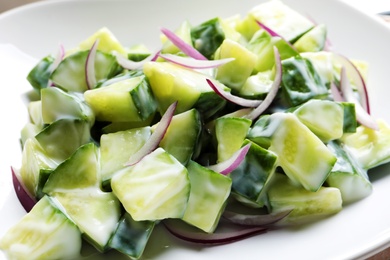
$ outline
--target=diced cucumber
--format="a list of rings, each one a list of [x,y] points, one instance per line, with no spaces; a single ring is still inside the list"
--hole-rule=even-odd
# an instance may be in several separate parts
[[[290,105],[295,106],[303,103],[309,100],[314,98],[319,99],[323,99],[327,98],[328,94],[328,89],[325,83],[320,76],[315,70],[311,62],[307,59],[299,56],[295,56],[282,61],[282,82],[281,87],[285,98]]]
[[[169,126],[164,136],[159,145],[161,147],[167,152],[172,155],[180,162],[185,166],[192,157],[196,151],[202,128],[202,123],[199,112],[195,109],[192,109],[185,112],[178,114],[173,117]]]
[[[191,31],[192,42],[194,47],[207,58],[212,59],[215,52],[221,45],[225,38],[225,34],[222,27],[220,23],[220,19],[217,17],[206,21],[198,25],[193,27]]]
[[[54,192],[65,192],[74,189],[83,189],[91,187],[99,187],[100,181],[100,177],[98,174],[99,167],[98,162],[98,147],[93,143],[89,143],[79,147],[68,159],[63,162],[52,172],[45,185],[43,191],[48,194],[52,194]]]
[[[48,177],[51,173],[58,165],[58,163],[54,161],[47,156],[46,152],[35,138],[30,138],[26,140],[23,148],[22,159],[22,163],[20,171],[21,180],[30,194],[31,194],[37,198],[43,197],[42,189]]]
[[[239,95],[245,98],[252,99],[264,99],[265,97],[268,93],[271,88],[273,81],[273,74],[271,70],[267,70],[269,71],[259,72],[256,74],[249,77],[241,88],[239,92]]]
[[[187,20],[183,22],[182,22],[180,26],[175,30],[175,34],[186,43],[190,45],[191,46],[193,45],[192,41],[191,32],[191,24]],[[161,40],[163,44],[161,51],[163,53],[167,53],[176,54],[182,52],[181,50],[164,36],[161,36]]]
[[[334,79],[333,57],[333,54],[330,52],[324,51],[321,51],[317,52],[308,52],[300,53],[301,56],[309,60],[313,66],[315,70],[326,84],[330,84]]]
[[[210,116],[214,114],[226,104],[226,101],[220,97],[211,89],[206,80],[207,76],[201,73],[173,64],[166,62],[149,62],[144,64],[144,68],[143,70],[150,84],[158,105],[158,110],[162,115],[171,104],[177,101],[176,114],[184,112],[192,108],[196,108],[203,116]],[[221,84],[215,81],[214,84]]]
[[[313,27],[313,23],[306,17],[291,8],[279,0],[272,0],[258,5],[253,8],[248,12],[252,17],[257,20],[264,24],[280,35],[288,41],[293,42],[302,35]]]
[[[329,186],[338,188],[342,194],[343,204],[351,203],[364,198],[368,196],[372,193],[373,188],[371,183],[368,178],[367,171],[362,168],[350,154],[344,150],[338,142],[332,141],[327,145],[330,150],[336,155],[337,161],[332,170],[326,181]]]
[[[68,56],[60,62],[57,68],[51,74],[50,78],[56,86],[60,87],[69,91],[80,92],[85,92],[88,88],[85,73],[85,65],[89,50],[79,51]],[[97,82],[101,80],[106,80],[112,77],[121,72],[122,68],[118,64],[114,55],[106,53],[99,51],[97,51],[95,59],[95,73]]]
[[[283,39],[279,37],[272,37],[269,33],[264,30],[258,30],[253,36],[248,43],[247,48],[257,56],[256,59],[255,71],[258,72],[264,71],[271,70],[275,64],[274,51],[274,45],[278,49],[280,56],[281,60],[282,60],[298,55],[298,52],[287,42]]]
[[[127,56],[129,60],[135,61],[139,61],[143,60],[153,53],[144,45],[142,44],[138,44],[129,48],[127,52]]]
[[[155,225],[155,221],[136,221],[132,219],[131,215],[125,212],[119,221],[117,228],[111,238],[109,242],[109,247],[135,259],[139,259],[141,256],[146,246],[150,236],[153,230]]]
[[[344,133],[355,133],[358,125],[357,121],[356,116],[355,104],[353,103],[343,102],[339,103],[342,104],[344,109],[343,130]]]
[[[155,118],[155,115],[153,115],[144,121],[139,121],[119,122],[113,122],[105,126],[101,129],[103,134],[115,133],[116,132],[123,131],[131,129],[140,128],[150,126]]]
[[[34,124],[27,122],[23,128],[22,127],[21,134],[21,141],[22,147],[23,147],[27,140],[27,139],[32,138],[33,138],[43,129],[39,126]]]
[[[96,116],[96,120],[103,121],[113,122],[144,121],[153,115],[156,110],[155,100],[147,82],[146,81],[144,76],[139,76],[120,81],[107,86],[85,91],[84,96],[85,100],[92,108]]]
[[[107,250],[109,240],[116,229],[121,213],[119,200],[111,193],[103,192],[96,187],[71,190],[64,192],[54,192],[50,195],[58,200],[69,218],[76,224],[82,233],[85,239],[100,251],[103,252]]]
[[[90,128],[90,123],[86,121],[81,120],[65,119],[61,119],[54,122],[43,129],[36,137],[37,141],[38,141],[45,151],[47,156],[56,161],[60,163],[65,160],[82,145],[87,143],[91,141]]]
[[[250,143],[251,146],[243,162],[233,171],[229,175],[232,180],[232,193],[235,194],[236,199],[240,201],[255,207],[262,207],[268,204],[266,192],[276,168],[278,156],[272,152],[267,150],[246,139],[243,145]]]
[[[215,135],[217,142],[217,161],[220,162],[224,161],[230,158],[234,153],[240,149],[247,135],[252,122],[250,119],[243,118],[239,117],[221,117],[215,120]]]
[[[215,78],[230,88],[238,92],[239,92],[242,86],[248,78],[252,73],[254,69],[256,62],[257,58],[255,54],[250,51],[242,45],[234,41],[229,39],[225,39],[222,43],[218,49],[215,54],[215,59],[235,58],[234,60],[221,66],[216,69],[216,73]]]
[[[325,25],[323,24],[318,24],[311,29],[302,36],[294,43],[294,47],[300,52],[318,52],[323,50],[325,46],[327,34],[327,29]]]
[[[305,223],[338,213],[342,208],[342,199],[340,191],[336,188],[332,187],[321,187],[315,192],[307,190],[299,186],[294,185],[289,178],[282,174],[276,173],[268,191],[268,195],[270,204],[271,212],[274,213],[283,212],[287,210],[292,210],[292,212],[284,219],[281,222],[286,224]]]
[[[102,28],[101,28],[92,35],[80,43],[78,47],[81,50],[89,50],[96,40],[99,40],[99,45],[98,43],[97,49],[103,52],[109,53],[113,53],[116,52],[124,55],[128,55],[126,50],[121,44],[115,36],[108,28],[104,27]]]
[[[44,125],[42,115],[42,101],[40,100],[36,100],[38,101],[31,101],[28,105],[28,110],[30,121],[36,125],[41,126],[43,127]]]
[[[218,223],[225,206],[226,201],[229,196],[232,182],[230,178],[202,166],[194,161],[190,161],[187,167],[191,186],[188,204],[182,219],[189,224],[194,226],[206,232],[210,233],[214,231]]]
[[[252,15],[245,15],[244,17],[237,21],[236,26],[235,24],[235,29],[244,37],[246,41],[249,41],[253,36],[260,28],[258,24]]]
[[[343,135],[344,121],[344,110],[343,106],[339,103],[327,100],[320,100],[312,99],[299,106],[293,113],[297,116],[300,121],[304,124],[315,134],[324,142],[328,142],[331,140],[339,139]]]
[[[101,177],[104,185],[104,183],[110,180],[115,172],[123,168],[125,163],[129,160],[130,156],[140,149],[145,143],[151,135],[151,127],[144,127],[142,128],[137,128],[119,132],[107,134],[102,134],[100,141],[100,165]]]
[[[52,65],[54,61],[54,57],[50,55],[45,57],[40,61],[35,66],[29,73],[27,77],[27,79],[32,86],[37,92],[39,94],[40,94],[40,90],[47,87],[49,81],[50,75],[52,72]]]
[[[111,186],[114,193],[118,198],[126,210],[136,221],[149,220],[159,220],[167,218],[181,218],[184,214],[186,208],[190,190],[190,186],[187,169],[175,158],[161,148],[157,148],[156,150],[146,156],[139,162],[133,166],[130,166],[116,172],[111,181]]]
[[[390,162],[390,127],[384,120],[378,119],[377,121],[379,128],[377,131],[366,127],[361,125],[356,129],[356,133],[346,134],[342,137],[342,141],[346,147],[357,160],[363,168],[367,170],[389,162]]]
[[[19,221],[15,226],[11,227],[0,241],[0,249],[3,250],[9,259],[73,259],[79,257],[82,243],[80,232],[75,224],[68,219],[56,206],[49,197],[45,196],[34,206],[32,210]]]
[[[304,188],[310,191],[317,191],[325,181],[337,159],[329,150],[323,142],[302,123],[299,120],[293,113],[282,113],[278,112],[271,115],[260,121],[260,125],[255,124],[248,137],[255,142],[259,140],[261,144],[267,141],[270,145],[268,149],[278,155],[278,163],[283,169],[288,177],[296,183],[300,183]]]
[[[82,95],[78,93],[74,93],[66,92],[59,88],[53,87],[41,89],[41,102],[42,110],[41,110],[43,122],[45,124],[50,124],[58,120],[63,118],[72,119],[76,119],[85,120],[89,122],[93,125],[95,119],[92,111],[90,107],[86,104]]]

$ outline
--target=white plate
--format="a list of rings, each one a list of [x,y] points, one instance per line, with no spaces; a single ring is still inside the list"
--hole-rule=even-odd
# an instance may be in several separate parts
[[[156,46],[160,27],[175,28],[186,18],[194,25],[215,16],[227,17],[239,13],[244,14],[252,7],[259,3],[259,0],[197,0],[192,1],[170,0],[132,0],[128,1],[112,0],[93,0],[87,1],[71,0],[41,2],[15,9],[0,15],[0,43],[11,43],[24,52],[38,59],[50,53],[55,52],[59,43],[63,43],[67,48],[71,48],[101,27],[108,26],[124,45],[144,43],[151,47]],[[390,180],[389,167],[381,167],[370,173],[374,186],[374,192],[370,197],[347,207],[337,215],[310,225],[295,229],[287,229],[279,230],[231,244],[213,247],[194,246],[174,240],[162,230],[158,229],[151,240],[145,253],[145,258],[162,259],[251,259],[354,259],[366,257],[390,244]],[[335,49],[349,57],[366,60],[370,63],[369,86],[373,114],[390,122],[389,81],[388,63],[390,62],[390,30],[382,23],[373,17],[368,17],[342,3],[335,0],[312,1],[302,0],[284,0],[289,5],[313,18],[318,22],[327,24],[330,38]],[[20,96],[29,86],[25,79],[28,71],[34,64],[35,60],[27,57],[10,46],[1,44],[0,49],[0,68],[2,92],[0,106],[1,129],[0,142],[0,236],[23,216],[24,212],[17,200],[12,188],[10,166],[20,166],[19,132],[28,118]]]

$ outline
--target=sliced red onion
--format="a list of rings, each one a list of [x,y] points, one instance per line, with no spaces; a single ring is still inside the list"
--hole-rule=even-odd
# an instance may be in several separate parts
[[[57,68],[60,63],[64,58],[65,54],[65,49],[63,45],[61,43],[59,46],[59,49],[55,58],[53,62],[50,67],[50,71],[52,72]],[[48,81],[48,85],[46,86],[50,87],[54,86],[53,82],[49,79]]]
[[[217,60],[199,60],[190,58],[182,57],[177,55],[169,54],[159,54],[159,56],[170,62],[189,68],[194,69],[202,69],[215,68],[234,60],[234,58],[229,58]]]
[[[188,44],[179,37],[173,32],[165,28],[162,28],[161,31],[168,39],[184,53],[189,56],[195,59],[200,60],[207,60],[207,58],[205,57],[197,50],[192,46]]]
[[[334,100],[334,101],[338,102],[342,102],[345,101],[342,95],[336,85],[332,82],[330,86],[331,93]]]
[[[340,80],[340,88],[344,98],[347,102],[350,102],[355,104],[356,117],[358,122],[362,125],[375,130],[379,130],[379,127],[375,120],[374,120],[362,106],[359,102],[354,94],[352,89],[349,83],[349,79],[348,79],[345,67],[342,67],[341,71]]]
[[[370,107],[368,93],[365,81],[362,76],[360,72],[357,68],[352,62],[351,60],[341,54],[333,53],[335,60],[345,67],[347,71],[353,82],[354,82],[358,92],[360,99],[360,103],[365,111],[369,114],[370,114]]]
[[[227,92],[223,89],[217,84],[214,84],[210,79],[206,79],[207,82],[212,89],[221,97],[228,101],[241,106],[246,107],[257,107],[261,104],[262,100],[254,100],[242,98],[231,94],[230,92]]]
[[[261,104],[253,110],[247,115],[244,117],[251,119],[252,121],[259,117],[270,105],[276,96],[278,92],[282,79],[282,67],[280,55],[278,49],[274,46],[275,68],[275,77],[272,85],[269,92]]]
[[[277,37],[284,38],[276,32],[270,28],[266,26],[266,25],[261,22],[257,20],[256,19],[257,24],[263,29],[267,32],[273,37]]]
[[[158,51],[150,55],[144,59],[140,61],[134,61],[130,60],[126,57],[123,56],[119,54],[116,55],[116,59],[119,65],[128,70],[135,70],[142,69],[143,65],[147,62],[156,60],[160,53],[160,51]]]
[[[97,39],[93,44],[88,54],[86,61],[85,67],[85,71],[86,81],[88,89],[92,89],[96,84],[95,65],[95,61],[97,49],[99,41],[99,39]]]
[[[152,134],[145,144],[134,154],[133,154],[125,164],[126,166],[130,166],[135,164],[140,161],[143,157],[147,155],[156,149],[163,138],[169,126],[175,111],[178,102],[176,101],[168,107],[168,108],[162,117],[160,121]]]
[[[14,189],[17,196],[20,202],[24,209],[28,212],[33,208],[37,201],[36,200],[28,191],[23,184],[19,179],[16,173],[16,170],[12,167],[11,166],[12,177]]]
[[[208,166],[208,168],[216,172],[226,175],[230,173],[238,167],[245,158],[246,155],[250,148],[251,144],[249,143],[240,149],[236,152],[228,159],[220,163]]]
[[[257,215],[253,215],[243,214],[225,210],[223,214],[223,217],[233,223],[241,225],[256,226],[264,226],[274,224],[288,216],[291,212],[292,210],[283,211],[278,213],[265,214]]]
[[[167,230],[176,237],[183,240],[194,243],[211,245],[215,245],[226,244],[234,242],[248,238],[255,235],[262,234],[267,232],[267,228],[263,227],[255,227],[241,228],[237,230],[217,233],[206,233],[199,231],[191,231],[187,229],[180,227],[169,221],[165,220],[164,219],[163,223]]]

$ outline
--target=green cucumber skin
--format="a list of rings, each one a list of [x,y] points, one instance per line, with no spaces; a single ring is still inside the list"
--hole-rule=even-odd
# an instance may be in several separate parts
[[[29,73],[27,77],[27,79],[32,86],[37,92],[38,93],[40,93],[40,91],[48,86],[49,79],[52,72],[51,68],[54,61],[54,57],[50,55],[45,57],[40,61],[35,66]]]

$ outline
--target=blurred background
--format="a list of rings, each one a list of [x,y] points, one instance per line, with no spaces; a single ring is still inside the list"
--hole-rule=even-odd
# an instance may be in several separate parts
[[[37,0],[0,0],[0,12],[3,12],[8,10],[19,6],[22,5],[34,2],[37,2]]]

